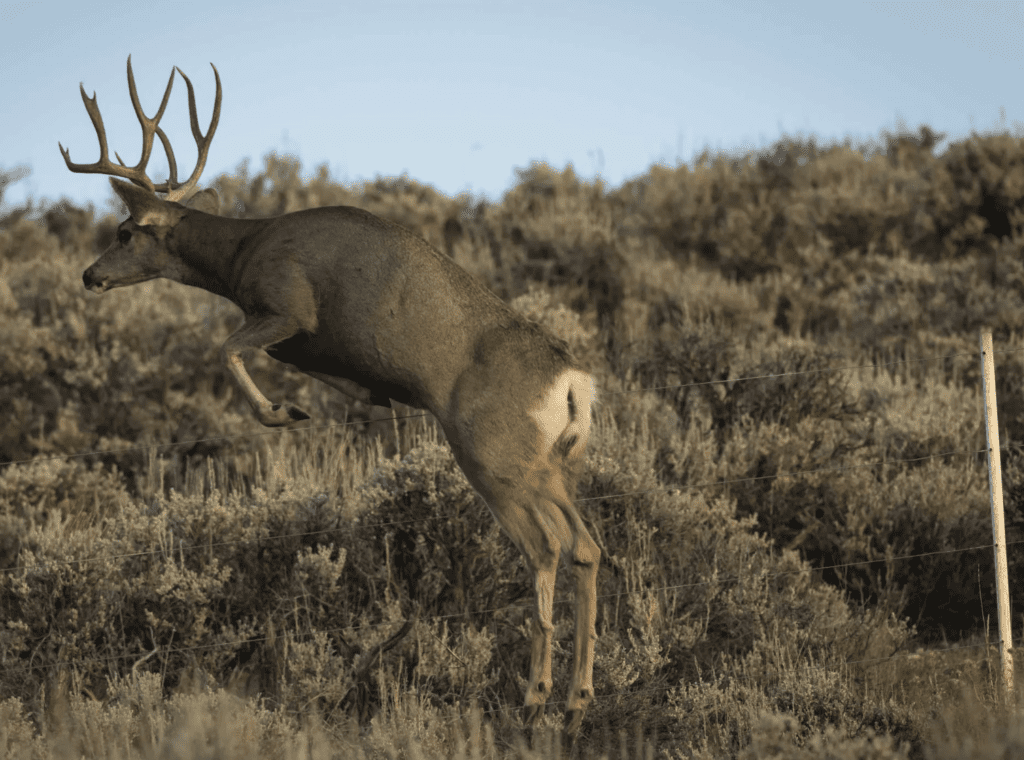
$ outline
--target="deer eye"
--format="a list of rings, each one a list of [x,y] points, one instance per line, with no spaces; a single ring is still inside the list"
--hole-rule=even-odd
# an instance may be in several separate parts
[[[126,245],[131,238],[131,234],[130,230],[124,229],[119,231],[117,236],[118,240],[121,245]]]

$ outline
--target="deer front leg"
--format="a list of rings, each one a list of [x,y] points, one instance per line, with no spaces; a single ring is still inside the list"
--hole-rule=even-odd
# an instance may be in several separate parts
[[[381,394],[377,394],[347,379],[307,370],[302,370],[306,374],[343,393],[353,399],[369,405],[374,405],[391,408],[390,398]]]
[[[246,371],[241,355],[243,351],[250,349],[265,349],[296,334],[299,330],[290,318],[279,316],[248,318],[241,328],[230,336],[221,348],[221,357],[227,368],[231,372],[259,421],[266,426],[281,426],[293,422],[309,419],[309,415],[300,409],[289,404],[273,404],[264,396]]]

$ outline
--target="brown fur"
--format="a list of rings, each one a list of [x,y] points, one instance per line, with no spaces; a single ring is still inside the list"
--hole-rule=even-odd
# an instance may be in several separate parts
[[[285,425],[309,417],[294,405],[270,403],[245,371],[242,353],[260,349],[360,401],[387,406],[394,400],[431,411],[443,427],[460,467],[525,557],[538,589],[527,702],[529,718],[536,722],[551,691],[551,620],[555,573],[562,552],[570,557],[576,581],[576,641],[566,727],[575,732],[593,695],[592,671],[596,610],[596,575],[600,554],[573,503],[588,435],[594,392],[592,378],[576,364],[564,343],[515,312],[429,244],[397,225],[352,207],[318,208],[263,220],[226,219],[209,213],[215,206],[208,191],[186,205],[162,201],[146,190],[112,179],[112,184],[131,212],[109,249],[82,275],[86,287],[98,292],[162,276],[227,297],[244,310],[246,321],[225,343],[221,354],[261,423],[270,426]]]

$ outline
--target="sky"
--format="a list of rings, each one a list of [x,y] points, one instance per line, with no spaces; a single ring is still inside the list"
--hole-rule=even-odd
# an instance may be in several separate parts
[[[3,206],[65,197],[106,210],[111,192],[105,176],[68,173],[57,146],[61,141],[75,162],[94,162],[99,156],[97,139],[78,92],[79,83],[98,98],[110,145],[131,166],[140,158],[141,134],[127,91],[126,60],[130,53],[144,111],[155,113],[174,64],[188,75],[196,90],[200,127],[208,128],[215,89],[210,61],[218,68],[224,92],[220,122],[204,174],[206,182],[247,160],[256,172],[269,151],[297,156],[307,176],[326,162],[335,181],[353,183],[404,174],[451,196],[465,191],[497,202],[515,182],[515,170],[541,160],[560,170],[570,163],[581,177],[601,176],[611,188],[648,170],[652,164],[690,163],[704,149],[733,152],[765,148],[782,136],[816,136],[820,141],[877,139],[881,131],[927,125],[956,141],[975,131],[1021,131],[1024,123],[1024,2],[990,3],[730,2],[564,2],[560,0],[284,3],[253,0],[244,3],[0,2],[0,170],[31,169],[30,175],[7,188]],[[181,178],[188,177],[196,161],[184,84],[178,76],[161,125],[173,144]],[[156,182],[166,178],[167,162],[157,145],[148,170]]]

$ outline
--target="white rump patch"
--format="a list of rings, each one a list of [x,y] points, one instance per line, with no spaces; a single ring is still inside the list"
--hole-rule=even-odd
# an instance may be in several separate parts
[[[536,421],[541,432],[545,454],[549,451],[571,422],[575,421],[581,436],[584,440],[590,424],[591,406],[595,398],[595,390],[592,376],[580,370],[568,369],[562,373],[546,391],[537,405],[529,410],[528,414]],[[573,393],[575,418],[570,420],[568,398],[570,387]]]

